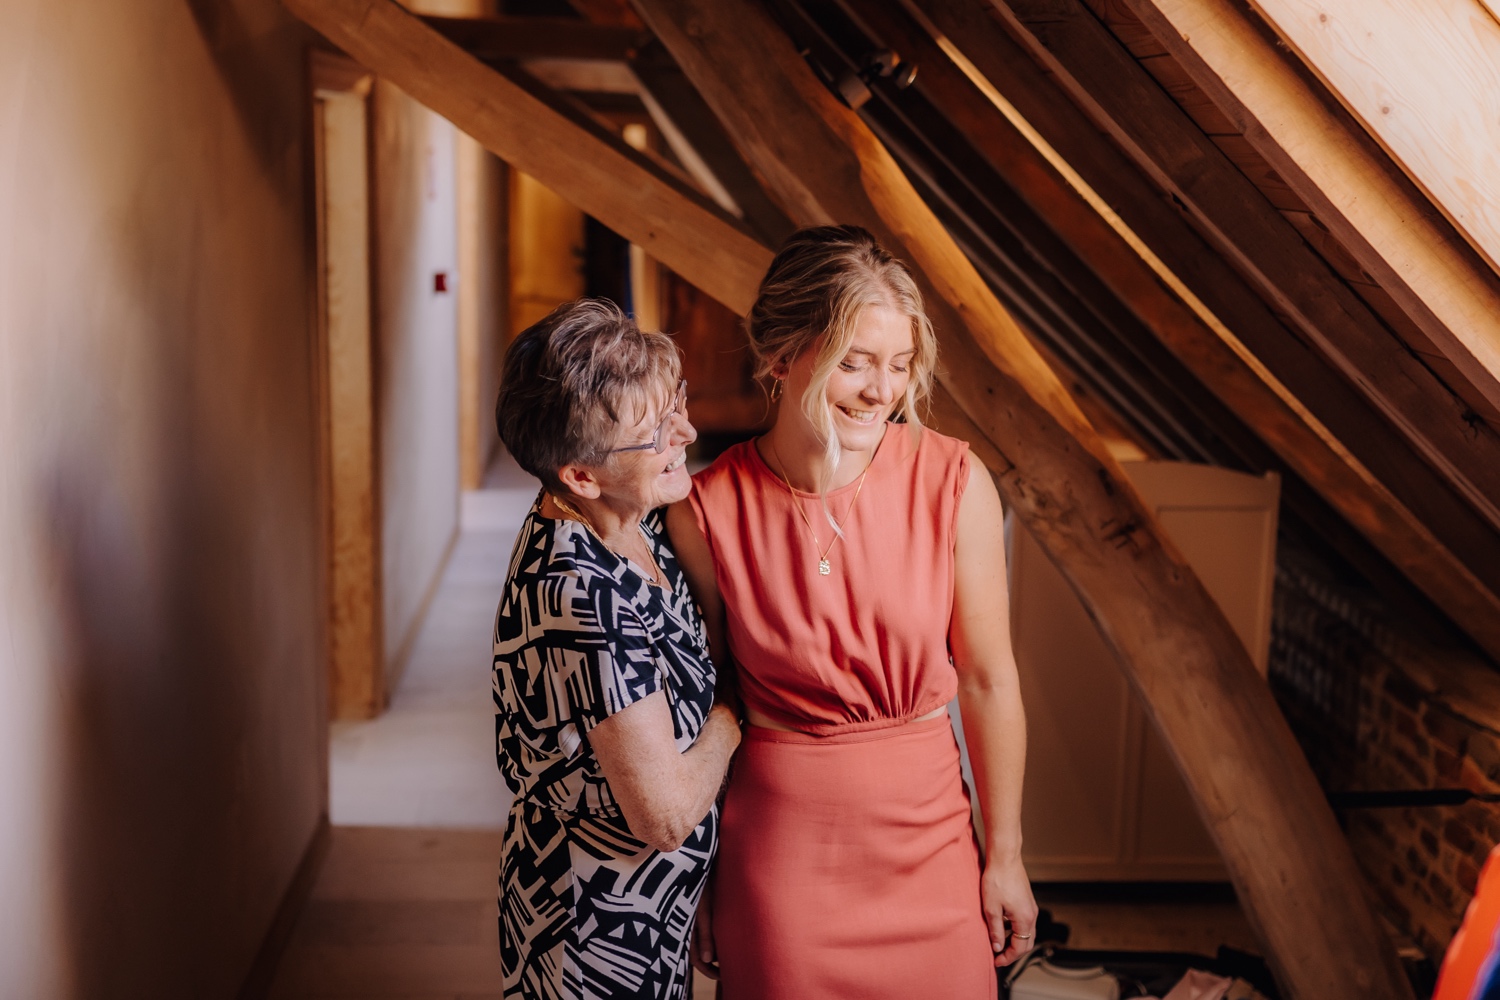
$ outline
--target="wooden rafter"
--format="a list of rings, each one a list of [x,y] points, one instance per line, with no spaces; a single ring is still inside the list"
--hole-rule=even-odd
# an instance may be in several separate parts
[[[1231,0],[1123,0],[1269,164],[1404,311],[1429,342],[1416,348],[1453,367],[1462,384],[1455,387],[1476,410],[1492,418],[1500,414],[1500,279],[1356,126],[1335,110]]]
[[[643,48],[630,62],[630,67],[653,104],[653,115],[666,119],[733,202],[746,222],[771,245],[777,245],[795,228],[765,192],[763,187],[734,145],[732,139],[665,50],[657,42]],[[685,153],[678,151],[680,160]]]
[[[643,29],[594,24],[559,18],[424,16],[424,21],[472,54],[485,61],[543,58],[624,62],[632,58],[652,39]]]
[[[949,48],[954,57],[964,57],[994,90],[988,113],[947,74],[936,53],[926,53],[924,69],[935,69],[932,85],[947,84],[943,106],[948,113],[968,112],[970,133],[1029,196],[1048,206],[1048,218],[1193,372],[1272,446],[1281,457],[1481,646],[1500,659],[1500,596],[1430,526],[1301,401],[1310,398],[1321,408],[1330,402],[1318,393],[1348,402],[1353,390],[1324,369],[1328,379],[1312,384],[1298,367],[1321,363],[1297,346],[1265,305],[1098,130],[1022,50],[1002,26],[1002,13],[985,1],[919,0],[920,7],[944,38],[962,40]],[[1191,310],[1164,286],[1117,230],[1106,223],[1098,208],[1080,204],[1076,184],[1092,185],[1131,232],[1206,303],[1207,312]],[[1409,476],[1444,489],[1423,462],[1397,452],[1398,438],[1366,447],[1383,475],[1405,485]],[[1018,109],[1041,142],[1055,145],[1079,177],[1066,185],[1058,171],[1041,162],[1033,141],[996,109],[996,100]],[[1278,338],[1288,354],[1275,374],[1242,346],[1252,336],[1258,349]],[[1337,429],[1367,441],[1380,431],[1378,417],[1366,410],[1369,427],[1360,426],[1360,410],[1354,408]],[[1469,529],[1482,547],[1497,543],[1486,525]],[[1055,0],[1050,8],[1079,14],[1071,0]],[[1293,394],[1277,374],[1287,375],[1304,396]],[[1434,495],[1416,494],[1418,501],[1432,504]]]
[[[1348,417],[1323,417],[1345,443],[1362,456],[1389,452],[1377,416],[1399,430],[1419,458],[1429,463],[1488,523],[1490,532],[1500,531],[1500,437],[1486,422],[1466,420],[1470,409],[1376,319],[1365,305],[1216,144],[1178,106],[1079,0],[1000,0],[1070,94],[1160,187],[1188,210],[1213,243],[1297,331],[1295,338],[1277,323],[1236,330],[1301,399],[1316,402],[1321,412],[1340,411]],[[1304,343],[1313,345],[1372,405],[1375,412],[1345,399],[1343,387],[1331,387],[1307,356]],[[1405,494],[1428,493],[1443,486],[1411,472],[1412,461],[1381,476],[1386,483],[1411,484]],[[1369,449],[1358,446],[1366,427],[1375,432]],[[1446,519],[1428,516],[1429,524]]]
[[[1289,991],[1300,997],[1409,997],[1401,970],[1361,894],[1359,875],[1306,764],[1264,685],[1201,585],[1171,547],[1054,378],[878,142],[820,83],[762,8],[746,0],[636,0],[638,10],[732,132],[790,215],[801,224],[836,218],[865,225],[913,266],[945,351],[944,387],[992,448],[1003,494],[1095,614],[1170,745]],[[1120,545],[1119,528],[1131,524],[1130,541]]]
[[[1427,0],[1419,5],[1399,0],[1254,0],[1255,8],[1418,185],[1496,271],[1500,273],[1500,193],[1494,186],[1500,173],[1500,22],[1476,0]]]
[[[580,208],[674,268],[724,305],[744,313],[772,253],[739,223],[657,161],[633,149],[565,102],[548,100],[536,89],[523,87],[472,56],[390,0],[287,0],[286,6],[377,75],[392,80],[414,98],[455,123],[497,156],[546,183]],[[680,258],[698,262],[684,272],[672,262]]]

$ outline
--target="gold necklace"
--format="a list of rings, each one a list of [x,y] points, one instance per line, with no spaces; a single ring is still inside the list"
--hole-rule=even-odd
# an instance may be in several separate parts
[[[828,558],[829,553],[842,536],[842,529],[851,517],[860,495],[869,469],[869,463],[859,479],[855,494],[842,521],[834,521],[838,530],[826,548],[820,552],[818,570],[820,576],[831,576],[831,565]],[[774,444],[767,438],[780,473],[780,477],[792,495],[793,504],[807,528],[811,537],[815,552],[818,551],[819,544],[815,530],[785,472],[785,467]]]
[[[580,522],[599,543],[612,552],[614,551],[604,540],[588,518],[579,510],[570,503],[549,492],[548,495],[561,511]],[[645,550],[647,559],[654,575],[651,582],[661,586],[665,586],[665,578],[648,544]]]

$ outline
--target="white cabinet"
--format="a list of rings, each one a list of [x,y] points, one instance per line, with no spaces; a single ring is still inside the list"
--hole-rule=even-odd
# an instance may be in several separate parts
[[[1219,880],[1227,875],[1169,754],[1132,693],[1124,675],[1073,592],[1027,532],[1013,518],[1008,520],[1012,626],[1028,722],[1029,744],[1023,805],[1024,856],[1030,876],[1037,880]],[[1268,656],[1279,481],[1273,474],[1263,478],[1212,467],[1167,462],[1125,463],[1127,474],[1231,622],[1264,676]]]

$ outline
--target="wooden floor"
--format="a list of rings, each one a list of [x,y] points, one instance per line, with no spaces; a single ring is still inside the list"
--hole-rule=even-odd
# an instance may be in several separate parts
[[[496,915],[495,889],[502,834],[497,831],[472,832],[397,828],[335,826],[327,859],[287,950],[271,992],[273,1000],[356,998],[418,1000],[498,1000],[502,996]]]
[[[272,1000],[499,1000],[502,994],[497,935],[495,887],[502,835],[498,832],[335,826],[327,859],[281,964],[271,992]],[[1221,943],[1256,952],[1254,937],[1233,898],[1213,891],[1145,894],[1039,887],[1038,899],[1073,930],[1069,945],[1081,948],[1191,951],[1212,955]],[[712,998],[712,984],[699,978],[694,996]]]
[[[501,1000],[502,990],[498,943],[496,880],[503,836],[499,831],[462,831],[407,828],[334,826],[328,856],[278,970],[269,996],[274,1000]],[[695,984],[695,998],[713,998],[713,984],[700,977]]]

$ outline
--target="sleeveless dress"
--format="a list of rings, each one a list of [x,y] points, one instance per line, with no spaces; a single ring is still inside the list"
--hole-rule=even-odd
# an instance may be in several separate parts
[[[801,505],[826,546],[831,533],[818,496],[789,490],[750,442],[734,447],[696,477],[690,502],[714,556],[716,579],[727,609],[728,635],[745,704],[797,732],[748,726],[734,762],[726,796],[713,897],[713,919],[724,1000],[813,1000],[939,997],[949,1000],[993,1000],[997,990],[992,951],[979,900],[980,868],[956,741],[947,715],[915,724],[909,721],[948,704],[958,686],[947,641],[953,603],[956,518],[969,473],[967,444],[929,431],[891,424],[872,459],[858,504],[846,519],[857,484],[831,492],[826,501],[846,534],[829,552],[830,575],[819,574],[819,556],[794,505]]]
[[[691,747],[710,712],[716,679],[701,618],[665,534],[659,511],[641,526],[668,586],[657,587],[575,521],[548,519],[534,505],[518,535],[495,623],[493,681],[499,766],[516,795],[507,822],[499,888],[501,954],[506,996],[537,1000],[686,1000],[692,979],[687,949],[692,923],[717,845],[719,812],[712,808],[678,851],[658,852],[631,834],[590,746],[588,733],[607,717],[659,690],[666,690],[679,752]]]

